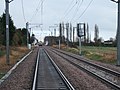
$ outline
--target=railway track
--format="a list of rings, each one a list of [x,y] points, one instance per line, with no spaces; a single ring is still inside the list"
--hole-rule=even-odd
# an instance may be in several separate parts
[[[116,71],[114,71],[105,67],[99,65],[88,61],[89,60],[85,60],[84,58],[74,56],[72,53],[72,55],[67,53],[67,52],[56,49],[53,49],[52,47],[52,51],[56,54],[63,58],[69,62],[73,65],[80,69],[81,69],[91,75],[103,82],[108,85],[112,88],[116,90],[120,90],[120,73]]]
[[[32,90],[75,90],[72,85],[71,85],[67,79],[55,63],[48,54],[43,48],[40,48],[40,50],[38,52],[37,60],[36,65],[34,77]]]

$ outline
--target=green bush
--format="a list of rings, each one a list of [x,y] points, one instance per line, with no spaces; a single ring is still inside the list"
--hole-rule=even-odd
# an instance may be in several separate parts
[[[81,52],[83,56],[84,54],[86,56],[91,54],[92,53],[86,50],[85,50]]]

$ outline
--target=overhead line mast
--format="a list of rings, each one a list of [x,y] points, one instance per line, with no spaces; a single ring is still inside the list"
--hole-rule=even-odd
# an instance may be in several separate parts
[[[117,29],[117,65],[120,66],[120,0],[116,1],[114,0],[110,0],[116,3],[118,3],[118,23],[117,26],[118,24]]]
[[[9,53],[10,55],[9,44],[9,3],[13,1],[14,0],[8,1],[10,0],[5,0],[6,4],[6,10],[5,8],[6,18],[6,64],[9,65],[10,64]]]

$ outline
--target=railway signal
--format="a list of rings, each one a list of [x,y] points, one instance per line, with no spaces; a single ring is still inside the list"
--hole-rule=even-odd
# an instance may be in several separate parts
[[[77,27],[73,27],[73,44],[74,44],[75,32],[75,31]]]
[[[78,23],[77,26],[77,33],[78,37],[83,37],[85,34],[85,23]]]
[[[77,34],[79,38],[79,49],[80,49],[79,53],[81,56],[81,37],[85,36],[85,23],[78,23],[77,26]]]

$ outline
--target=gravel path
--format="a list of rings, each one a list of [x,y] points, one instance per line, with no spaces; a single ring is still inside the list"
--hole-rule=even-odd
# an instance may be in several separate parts
[[[65,75],[74,87],[76,90],[111,90],[111,89],[99,81],[90,76],[77,68],[65,60],[49,50],[48,51],[48,52],[53,59]]]
[[[32,82],[34,69],[36,60],[36,56],[37,54],[38,48],[35,48],[31,54],[20,64],[19,63],[18,67],[14,70],[13,71],[9,77],[0,85],[0,90],[30,90],[32,86]]]

